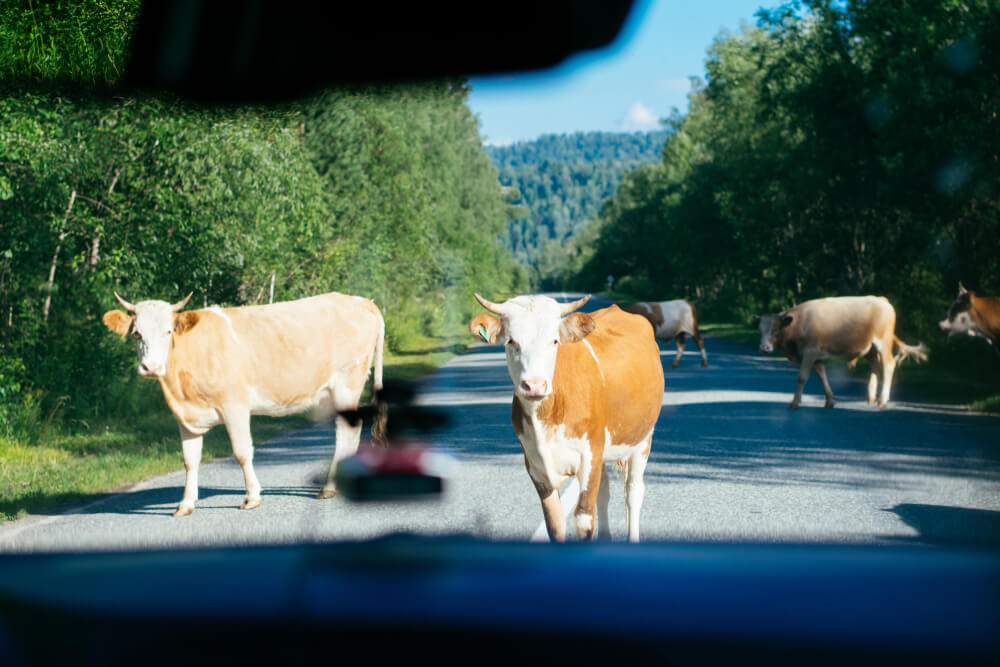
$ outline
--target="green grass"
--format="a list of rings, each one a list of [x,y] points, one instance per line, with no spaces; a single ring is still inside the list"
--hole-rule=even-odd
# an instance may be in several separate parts
[[[79,426],[72,432],[53,426],[41,426],[29,437],[0,437],[0,524],[30,514],[54,512],[95,500],[134,483],[183,468],[177,425],[157,390],[151,394],[148,416],[125,423]],[[464,348],[464,336],[439,338],[415,338],[403,349],[387,355],[384,364],[385,383],[416,380],[429,374]],[[264,444],[283,432],[310,423],[304,415],[281,418],[254,417],[252,427],[254,442]],[[202,460],[206,462],[232,455],[226,428],[219,426],[209,431],[204,439]]]

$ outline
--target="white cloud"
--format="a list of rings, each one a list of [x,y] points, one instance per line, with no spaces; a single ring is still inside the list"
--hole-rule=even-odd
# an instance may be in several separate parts
[[[656,130],[660,128],[660,119],[651,109],[640,102],[636,101],[630,106],[621,123],[622,130],[628,132]]]

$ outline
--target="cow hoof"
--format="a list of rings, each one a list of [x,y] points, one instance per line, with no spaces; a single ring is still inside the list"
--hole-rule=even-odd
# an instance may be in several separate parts
[[[702,362],[701,366],[702,368],[706,368],[708,367],[708,363],[706,362]]]
[[[247,499],[239,508],[244,510],[255,509],[261,505],[261,498],[255,499]]]
[[[677,366],[677,364],[676,363],[669,365],[669,369],[672,370],[676,368]]]
[[[824,407],[828,409],[833,408],[835,404],[833,401],[829,401],[825,403]]]
[[[798,404],[797,403],[793,403],[789,405],[788,409],[791,410],[795,410],[798,408]]]
[[[180,505],[177,509],[173,514],[174,517],[179,517],[186,516],[192,514],[194,510],[193,506]]]
[[[337,491],[334,487],[334,489],[323,488],[317,495],[317,499],[327,499],[335,497],[337,495]]]
[[[877,405],[878,408],[885,408],[887,407],[887,403],[883,402],[879,402]]]

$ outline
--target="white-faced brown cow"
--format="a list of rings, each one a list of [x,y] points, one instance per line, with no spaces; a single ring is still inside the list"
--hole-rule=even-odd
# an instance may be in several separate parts
[[[882,389],[878,397],[878,407],[885,407],[889,400],[891,383],[896,364],[912,355],[920,362],[927,358],[925,345],[909,346],[894,335],[896,317],[894,309],[886,298],[878,296],[832,297],[807,301],[781,313],[759,316],[760,350],[767,353],[780,348],[792,362],[800,363],[797,388],[789,409],[796,409],[800,404],[803,388],[813,367],[821,379],[826,397],[825,408],[834,407],[834,397],[828,381],[823,358],[836,357],[848,361],[851,369],[859,357],[865,357],[872,369],[868,384],[867,400],[870,404],[875,402],[879,381]],[[899,345],[899,354],[893,355],[893,344]]]
[[[622,307],[624,311],[641,315],[649,320],[653,327],[656,338],[669,342],[670,339],[675,339],[677,354],[669,369],[676,368],[684,352],[687,335],[692,336],[700,352],[702,360],[701,367],[707,367],[708,363],[703,339],[699,331],[696,310],[693,304],[683,299],[655,302],[640,302]]]
[[[374,360],[373,390],[382,389],[384,322],[378,307],[367,298],[331,293],[288,302],[223,309],[215,307],[180,312],[191,295],[174,305],[154,299],[131,304],[114,294],[126,311],[112,310],[104,314],[103,323],[114,332],[134,338],[139,358],[138,373],[158,381],[164,396],[179,425],[186,475],[183,497],[174,516],[191,514],[198,496],[198,474],[203,434],[216,425],[225,423],[234,455],[245,475],[246,497],[241,509],[253,509],[261,504],[261,487],[254,471],[250,420],[251,414],[279,416],[308,411],[328,416],[331,412],[356,409]],[[336,442],[329,475],[320,497],[335,495],[333,476],[337,462],[357,451],[362,426],[337,415]]]
[[[477,302],[494,315],[480,314],[470,321],[470,331],[490,344],[505,344],[508,370],[514,386],[511,420],[523,449],[527,470],[541,499],[544,519],[551,540],[563,541],[567,533],[558,490],[573,475],[579,480],[580,493],[575,515],[575,531],[582,540],[594,537],[595,506],[598,537],[609,537],[608,505],[609,491],[603,464],[613,461],[624,467],[626,510],[629,541],[639,540],[639,516],[645,488],[643,477],[663,396],[663,372],[654,335],[648,321],[613,306],[588,314],[575,312],[590,296],[565,305],[541,295],[519,296],[498,305],[476,295]]]
[[[940,329],[950,335],[965,333],[971,336],[980,336],[986,338],[992,345],[996,353],[1000,355],[1000,297],[983,297],[965,289],[960,282],[958,296],[949,309],[945,319],[939,322]]]

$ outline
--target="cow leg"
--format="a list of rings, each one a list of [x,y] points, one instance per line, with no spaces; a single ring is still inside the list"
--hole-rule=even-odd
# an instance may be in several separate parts
[[[196,502],[198,498],[198,473],[202,451],[203,437],[188,432],[184,427],[180,427],[183,456],[186,474],[184,491],[182,499],[173,516],[177,517],[189,515],[194,511]]]
[[[611,537],[609,513],[608,514],[610,496],[610,492],[607,472],[606,471],[601,475],[597,501],[597,537],[601,540],[610,540]]]
[[[246,493],[245,500],[239,509],[253,509],[261,505],[261,486],[257,478],[253,465],[253,457],[254,453],[250,427],[250,413],[241,411],[237,416],[226,415],[226,427],[230,437],[234,457],[241,467],[244,476]]]
[[[830,408],[834,407],[834,396],[828,380],[825,365],[822,360],[817,360],[814,365],[817,374],[820,378],[823,386],[826,399],[824,408]]]
[[[865,356],[865,357],[872,371],[870,375],[867,387],[867,401],[869,405],[874,404],[876,399],[878,384],[882,374],[882,367],[880,355],[877,348],[873,347]]]
[[[879,409],[886,407],[889,401],[891,385],[894,373],[895,365],[895,360],[891,355],[883,355],[882,364],[881,390],[878,405]]]
[[[809,353],[804,353],[798,374],[796,391],[792,402],[789,406],[790,411],[798,408],[801,402],[803,389],[815,363],[819,359],[818,355]]]
[[[362,427],[360,421],[356,426],[352,426],[346,419],[338,415],[335,420],[335,445],[326,483],[318,494],[318,498],[330,498],[336,495],[336,488],[334,479],[337,466],[341,460],[353,455],[357,452],[360,442]]]
[[[363,374],[357,372],[345,378],[341,384],[335,385],[332,391],[332,398],[334,406],[338,414],[335,419],[335,439],[334,450],[326,482],[318,495],[319,498],[330,498],[336,495],[336,488],[334,479],[337,466],[341,460],[353,455],[357,452],[360,442],[363,424],[360,419],[353,427],[350,422],[339,414],[343,411],[357,410],[368,369],[365,365]]]
[[[644,473],[648,460],[652,435],[652,431],[644,441],[645,445],[630,457],[626,465],[625,476],[625,493],[626,519],[628,527],[628,541],[635,543],[639,543],[639,526],[640,512],[645,493]]]
[[[701,367],[705,368],[708,366],[707,357],[703,337],[697,332],[692,335],[698,348],[702,359]]]
[[[680,361],[686,346],[686,333],[682,332],[675,337],[675,340],[677,351],[676,356],[669,368],[672,369],[676,368]]]
[[[601,485],[601,480],[604,466],[599,457],[594,457],[597,461],[592,461],[590,466],[581,466],[578,476],[580,483],[580,493],[577,507],[575,513],[575,524],[577,536],[581,540],[591,540],[594,534],[596,507]]]
[[[536,489],[541,500],[544,520],[550,540],[554,542],[565,542],[566,534],[565,517],[558,490],[546,488],[536,483]]]

